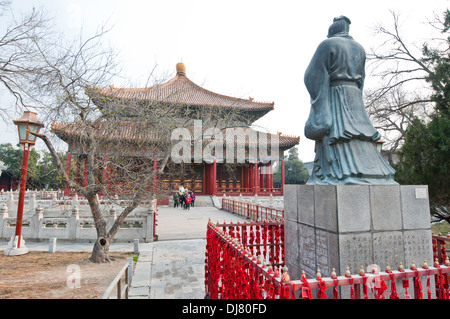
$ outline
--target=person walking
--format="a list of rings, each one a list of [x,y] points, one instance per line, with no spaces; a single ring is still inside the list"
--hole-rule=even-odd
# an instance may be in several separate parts
[[[185,206],[185,197],[184,193],[180,191],[179,194],[179,198],[180,208],[183,208],[184,210]]]
[[[185,203],[186,207],[185,208],[186,210],[190,210],[190,204],[192,199],[189,193],[186,193],[185,201],[186,205]]]
[[[189,206],[194,207],[196,197],[193,191],[190,192],[191,200],[191,205]]]
[[[178,195],[175,191],[173,194],[174,208],[178,207],[180,203],[179,193]]]

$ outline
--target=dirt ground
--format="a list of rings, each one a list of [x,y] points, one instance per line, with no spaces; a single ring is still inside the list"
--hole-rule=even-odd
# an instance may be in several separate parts
[[[0,251],[0,299],[99,299],[124,265],[127,257],[133,257],[133,253],[115,252],[109,254],[113,262],[107,264],[97,264],[89,262],[90,252],[57,252],[53,253],[33,251],[21,256],[4,256],[3,251]]]

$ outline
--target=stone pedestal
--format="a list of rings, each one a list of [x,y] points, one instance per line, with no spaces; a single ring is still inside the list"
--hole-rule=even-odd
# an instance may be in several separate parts
[[[8,243],[8,245],[4,252],[5,257],[6,256],[14,256],[26,254],[30,251],[28,249],[25,245],[25,241],[21,235],[20,239],[21,237],[20,243],[20,247],[16,247],[18,246],[18,237],[20,236],[15,236],[13,235]]]
[[[395,270],[401,261],[408,269],[413,260],[420,267],[425,259],[431,265],[433,256],[428,191],[428,186],[399,186],[321,185],[284,185],[286,263],[291,279],[300,279],[303,269],[309,278],[315,278],[318,268],[324,276],[330,276],[333,267],[338,275],[344,275],[347,266],[353,274],[358,274],[361,264],[365,268],[372,264],[377,264],[383,272],[388,263]]]

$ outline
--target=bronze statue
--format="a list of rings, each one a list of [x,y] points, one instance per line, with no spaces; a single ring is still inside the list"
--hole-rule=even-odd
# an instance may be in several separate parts
[[[325,185],[348,184],[397,184],[393,179],[395,171],[381,155],[374,143],[381,137],[370,121],[363,104],[362,93],[365,76],[365,64],[366,56],[364,48],[349,35],[350,20],[343,15],[334,19],[328,33],[328,38],[320,43],[305,73],[304,81],[311,98],[311,108],[308,120],[305,125],[305,136],[310,139],[315,140],[315,156],[313,172],[307,184],[321,184]]]

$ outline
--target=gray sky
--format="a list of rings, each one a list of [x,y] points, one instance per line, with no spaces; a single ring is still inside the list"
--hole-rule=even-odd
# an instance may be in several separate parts
[[[18,11],[30,10],[33,6],[45,8],[49,15],[55,17],[55,24],[61,32],[73,37],[82,27],[86,35],[94,33],[97,27],[107,21],[113,28],[107,39],[113,47],[120,51],[124,80],[111,83],[118,87],[131,83],[145,83],[150,72],[155,68],[156,75],[172,77],[175,73],[175,64],[181,61],[186,64],[188,78],[212,92],[243,98],[251,97],[258,101],[275,103],[275,109],[256,123],[273,133],[279,131],[287,135],[300,136],[299,156],[305,162],[314,160],[314,143],[304,137],[303,130],[309,111],[309,96],[303,83],[304,72],[318,44],[325,39],[329,26],[335,16],[344,15],[351,19],[350,34],[368,50],[379,43],[372,30],[376,24],[392,25],[392,18],[388,10],[396,10],[401,16],[402,28],[410,41],[420,44],[429,34],[424,23],[436,13],[441,14],[448,6],[449,0],[391,0],[363,1],[359,0],[317,1],[282,0],[278,1],[252,0],[230,0],[226,1],[206,0],[191,1],[185,0],[166,0],[162,1],[144,0],[80,0],[76,1],[62,0],[15,0],[12,6]],[[14,144],[18,141],[13,123],[0,134],[0,143],[10,142]]]

